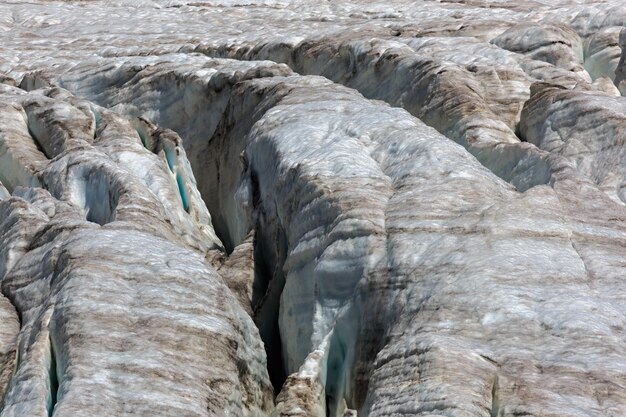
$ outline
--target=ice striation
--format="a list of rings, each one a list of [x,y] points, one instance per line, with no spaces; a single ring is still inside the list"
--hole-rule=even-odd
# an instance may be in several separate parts
[[[617,1],[450,1],[330,2],[268,0],[191,2],[183,0],[119,1],[0,3],[0,376],[0,416],[246,416],[601,417],[626,415],[626,200],[625,101],[626,7]]]

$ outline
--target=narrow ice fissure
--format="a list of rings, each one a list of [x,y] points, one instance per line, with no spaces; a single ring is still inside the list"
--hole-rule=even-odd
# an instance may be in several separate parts
[[[96,139],[98,130],[101,124],[101,118],[100,114],[94,106],[92,105],[90,108],[93,116],[94,122],[94,139]]]
[[[498,390],[497,392],[498,386],[498,377],[497,374],[494,378],[494,380],[491,393],[491,410],[490,417],[498,417],[499,413],[499,409]]]
[[[254,250],[255,276],[253,285],[252,306],[254,313],[253,318],[258,328],[266,349],[268,371],[270,379],[274,388],[275,396],[279,393],[287,377],[287,373],[283,361],[282,339],[279,326],[280,306],[280,300],[285,284],[285,278],[282,272],[287,250],[286,236],[279,231],[277,241],[277,259],[275,265],[267,261],[274,257],[267,253],[267,248],[262,244],[256,244]]]
[[[168,167],[171,172],[174,172],[175,162],[176,161],[175,150],[172,146],[165,146],[163,147],[164,151],[166,160]]]
[[[48,370],[48,404],[47,409],[48,413],[48,417],[52,417],[58,400],[59,381],[58,374],[57,360],[53,342],[51,336],[49,339],[49,354],[50,356]]]
[[[141,142],[144,147],[144,148],[148,148],[148,145],[146,136],[146,132],[141,129],[136,129],[136,131],[138,135],[140,138]]]
[[[183,176],[180,172],[177,172],[176,176],[176,180],[183,207],[185,211],[189,213],[189,197],[188,193]]]
[[[29,121],[28,126],[28,132],[32,139],[38,151],[40,151],[46,158],[50,160],[53,156],[47,153],[42,144],[38,138],[32,130]]]
[[[327,362],[327,369],[325,385],[326,407],[326,413],[327,417],[335,417],[339,416],[340,408],[341,401],[344,399],[345,389],[346,370],[345,365],[347,348],[340,335],[334,333],[329,350]]]
[[[98,224],[102,226],[115,220],[115,209],[117,205],[117,196],[113,195],[109,179],[102,173],[91,173],[87,178],[83,180],[82,189],[76,191],[84,193],[84,200],[86,216],[87,221]]]

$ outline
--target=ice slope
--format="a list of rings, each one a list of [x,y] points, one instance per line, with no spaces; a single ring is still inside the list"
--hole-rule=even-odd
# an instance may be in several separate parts
[[[422,416],[440,409],[447,415],[534,414],[580,409],[588,413],[622,412],[620,394],[602,397],[603,408],[598,412],[588,399],[624,378],[621,356],[623,298],[613,291],[623,271],[624,209],[571,168],[554,173],[551,186],[536,186],[522,194],[488,170],[463,149],[402,110],[366,100],[358,94],[317,77],[282,76],[283,69],[276,67],[273,77],[258,71],[269,64],[261,61],[245,64],[258,69],[234,77],[231,67],[243,65],[234,61],[197,58],[200,67],[212,66],[215,71],[196,77],[198,70],[172,73],[172,62],[183,58],[167,55],[146,66],[143,58],[132,59],[119,67],[106,65],[117,58],[86,63],[59,77],[62,85],[109,106],[143,116],[166,100],[168,112],[155,114],[157,122],[197,120],[206,107],[215,110],[218,103],[227,102],[220,121],[198,131],[186,130],[192,144],[202,135],[210,136],[200,176],[218,179],[204,196],[215,203],[209,206],[232,247],[244,241],[248,230],[255,229],[255,287],[262,295],[252,294],[254,316],[267,345],[272,379],[281,378],[274,366],[282,363],[289,376],[279,397],[279,409],[297,398],[303,384],[311,386],[309,412],[325,408],[330,415],[342,415],[345,405],[367,415],[392,415],[403,410]],[[197,91],[197,84],[207,86],[198,100],[215,100],[173,119],[183,101],[195,102],[188,93],[178,100],[148,95],[145,84],[167,93],[173,84],[185,91]],[[593,197],[588,204],[571,197],[581,190]],[[140,71],[131,81],[125,76],[130,68]],[[278,317],[278,332],[271,326]],[[529,390],[520,393],[519,383]]]
[[[195,187],[192,173],[177,134],[138,120],[136,130],[128,120],[57,88],[26,93],[12,86],[0,96],[4,108],[17,113],[15,126],[2,126],[2,141],[8,163],[0,165],[5,185],[13,192],[11,197],[4,192],[0,207],[2,242],[0,254],[3,317],[0,335],[0,379],[3,395],[2,416],[41,416],[146,415],[156,412],[161,415],[264,415],[271,410],[272,394],[262,345],[255,326],[215,271],[203,258],[209,250],[222,247],[212,229],[208,212]],[[33,182],[21,183],[9,174],[14,165],[29,164],[24,155],[33,157],[30,174],[44,188],[30,188]],[[18,311],[20,327],[17,350],[15,344],[16,319],[13,308]]]
[[[215,235],[206,206],[195,189],[195,180],[178,136],[174,133],[141,125],[142,121],[136,121],[139,131],[127,120],[107,110],[81,100],[61,89],[38,90],[30,95],[15,87],[6,87],[0,98],[3,104],[0,117],[7,121],[0,128],[0,146],[3,163],[0,167],[0,178],[10,192],[20,186],[44,185],[57,198],[69,201],[82,208],[86,220],[103,225],[116,220],[132,223],[134,228],[143,228],[185,243],[204,252],[222,245]]]
[[[626,106],[626,99],[619,97],[608,97],[604,94],[594,93],[577,94],[565,89],[545,84],[537,84],[531,91],[531,97],[524,108],[520,129],[526,140],[554,154],[564,155],[576,165],[578,171],[591,180],[615,200],[622,204],[626,202],[626,152],[624,148],[624,118]]]
[[[2,281],[2,290],[19,312],[21,321],[17,365],[4,396],[2,416],[51,416],[136,415],[265,415],[271,405],[271,391],[260,340],[252,322],[231,296],[220,278],[196,253],[148,233],[102,227],[86,221],[74,206],[55,200],[47,191],[19,188],[13,197],[0,203],[4,231],[10,233],[5,242],[18,254]]]
[[[2,313],[0,332],[0,393],[7,387],[0,415],[65,415],[478,416],[612,416],[626,414],[623,277],[626,271],[626,215],[623,196],[623,141],[620,135],[624,65],[620,32],[626,21],[626,8],[618,1],[482,1],[464,2],[264,2],[113,1],[0,3],[0,118],[0,210]],[[17,342],[16,311],[21,321]]]

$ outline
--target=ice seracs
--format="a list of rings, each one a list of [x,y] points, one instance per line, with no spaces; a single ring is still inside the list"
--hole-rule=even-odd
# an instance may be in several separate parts
[[[194,81],[208,86],[204,93],[228,104],[207,145],[208,165],[220,180],[211,184],[222,203],[211,202],[214,218],[231,219],[219,223],[235,247],[245,240],[244,230],[255,229],[255,280],[252,286],[253,315],[265,341],[272,380],[285,382],[278,400],[281,411],[295,400],[305,381],[312,386],[307,409],[318,410],[324,400],[329,415],[340,415],[346,406],[370,415],[388,415],[407,407],[419,414],[438,407],[455,414],[473,404],[477,413],[484,409],[523,411],[566,407],[562,402],[537,403],[545,394],[535,391],[536,403],[528,404],[514,388],[520,381],[527,386],[540,377],[551,392],[566,397],[580,388],[576,384],[560,386],[565,374],[588,378],[567,363],[586,361],[604,375],[611,365],[600,358],[606,346],[583,338],[587,349],[570,353],[557,336],[567,329],[580,329],[581,334],[597,332],[609,340],[621,338],[611,330],[620,301],[612,297],[610,287],[594,283],[594,265],[606,265],[605,273],[619,277],[621,266],[607,267],[623,249],[624,232],[621,227],[624,211],[561,155],[543,150],[548,162],[562,168],[546,172],[549,185],[535,186],[523,193],[499,178],[467,152],[403,110],[367,100],[355,92],[318,77],[282,76],[248,78],[228,89],[213,90],[211,77],[218,77],[232,65],[231,61],[215,60],[214,72]],[[72,81],[75,90],[104,101],[117,96],[116,106],[134,108],[147,102],[131,93],[144,83],[184,85],[191,78],[181,71],[170,82],[167,57],[140,80],[113,84],[102,90],[81,90],[81,81]],[[590,192],[597,206],[591,216],[585,203],[572,198],[576,190]],[[319,374],[303,377],[301,368],[317,350]],[[97,80],[97,65],[81,67],[81,78]],[[611,229],[611,238],[598,246],[597,232]],[[186,116],[194,119],[205,110],[199,108]],[[62,79],[75,80],[71,70]],[[592,218],[598,231],[586,226]],[[576,319],[578,313],[588,317],[587,322]],[[423,375],[420,384],[412,383],[417,375]],[[521,149],[533,149],[531,144],[520,144]],[[480,296],[489,287],[490,298]],[[404,389],[388,390],[399,383]],[[603,306],[594,314],[592,305]],[[453,375],[447,364],[455,363]],[[95,78],[83,76],[93,70]],[[175,98],[171,108],[181,105]]]
[[[257,2],[123,1],[0,3],[0,417],[117,415],[204,416],[551,416],[602,417],[626,415],[625,295],[626,237],[624,126],[624,29],[626,9],[619,1],[429,2]]]
[[[626,153],[624,146],[623,128],[626,99],[619,97],[609,97],[605,94],[590,92],[583,93],[548,84],[535,84],[531,89],[531,98],[526,104],[521,118],[520,129],[521,133],[526,140],[551,153],[562,155],[574,163],[578,171],[595,183],[613,199],[623,204],[626,200]]]
[[[148,233],[127,228],[108,228],[86,221],[76,207],[56,200],[46,191],[19,188],[10,199],[0,202],[6,244],[15,247],[19,254],[4,277],[1,288],[20,314],[21,325],[17,363],[4,397],[2,416],[45,415],[90,416],[110,413],[119,415],[146,414],[158,409],[159,415],[224,415],[261,416],[271,411],[272,398],[262,345],[252,321],[237,303],[215,271],[195,252]],[[6,350],[4,327],[9,324],[9,314],[2,322],[2,353]]]

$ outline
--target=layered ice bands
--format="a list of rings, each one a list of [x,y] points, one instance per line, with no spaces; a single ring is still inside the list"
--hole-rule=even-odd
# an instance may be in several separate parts
[[[248,72],[235,77],[232,67],[243,65],[234,61],[196,58],[200,68],[213,67],[211,74],[194,69],[172,73],[172,63],[182,58],[171,56],[149,61],[137,58],[103,72],[107,61],[82,65],[61,78],[63,85],[117,109],[129,109],[134,116],[148,115],[165,97],[158,95],[148,99],[144,85],[159,85],[159,91],[200,91],[202,96],[172,95],[166,110],[152,116],[165,125],[181,105],[210,97],[207,108],[220,110],[222,118],[198,131],[187,129],[186,148],[202,142],[206,148],[197,176],[215,179],[202,191],[231,248],[245,241],[248,230],[255,230],[255,276],[251,296],[253,315],[265,341],[272,378],[276,387],[289,375],[278,398],[278,411],[303,408],[312,413],[341,416],[348,407],[369,415],[392,415],[406,409],[421,416],[439,409],[448,414],[494,412],[523,413],[584,407],[589,395],[623,379],[623,366],[604,360],[607,340],[614,338],[617,351],[621,332],[613,329],[623,301],[608,284],[594,283],[592,264],[620,258],[625,238],[622,222],[612,223],[612,215],[623,219],[623,210],[588,182],[583,182],[603,209],[583,217],[581,204],[565,197],[582,181],[567,170],[551,187],[538,186],[522,194],[490,172],[462,148],[402,110],[366,100],[357,93],[318,77],[283,76],[280,66],[266,74],[258,71],[268,63],[247,62]],[[590,374],[574,364],[589,363],[607,379],[583,386],[561,384],[564,378],[589,380]],[[205,108],[193,105],[179,120],[201,120]],[[132,81],[123,76],[129,67],[139,71]],[[615,232],[609,239],[600,237],[607,228]],[[622,266],[616,268],[606,276],[619,276]],[[587,347],[571,351],[571,342]],[[520,393],[516,385],[523,384],[529,392]],[[598,229],[587,227],[592,217]]]
[[[558,86],[537,83],[531,90],[531,97],[524,109],[520,129],[526,140],[554,154],[563,155],[573,162],[581,173],[591,180],[619,203],[626,203],[626,147],[624,127],[626,122],[626,100],[620,97],[609,97],[601,93],[576,93]]]
[[[539,1],[407,2],[217,1],[121,1],[0,3],[0,387],[0,417],[164,416],[353,417],[357,416],[486,417],[626,416],[626,170],[623,130],[626,8],[618,2]]]
[[[27,94],[13,86],[0,97],[4,107],[17,112],[21,128],[2,127],[2,141],[9,162],[27,165],[42,188],[29,188],[33,182],[10,176],[13,165],[8,163],[0,167],[12,195],[3,187],[0,208],[2,294],[3,321],[0,330],[0,381],[4,400],[0,416],[38,416],[149,415],[156,409],[163,415],[264,415],[271,410],[272,394],[263,347],[253,323],[236,301],[213,268],[204,261],[205,253],[222,245],[213,232],[208,211],[200,196],[178,135],[140,120],[130,121],[60,89],[46,89]],[[17,311],[21,328],[16,346]]]
[[[196,253],[150,234],[103,228],[83,220],[75,207],[55,200],[46,191],[21,189],[10,199],[0,203],[4,232],[9,234],[8,244],[26,247],[2,281],[2,290],[20,313],[21,324],[16,365],[4,397],[2,416],[52,416],[139,415],[265,415],[271,408],[272,397],[261,342],[251,320],[237,304],[218,275]]]

